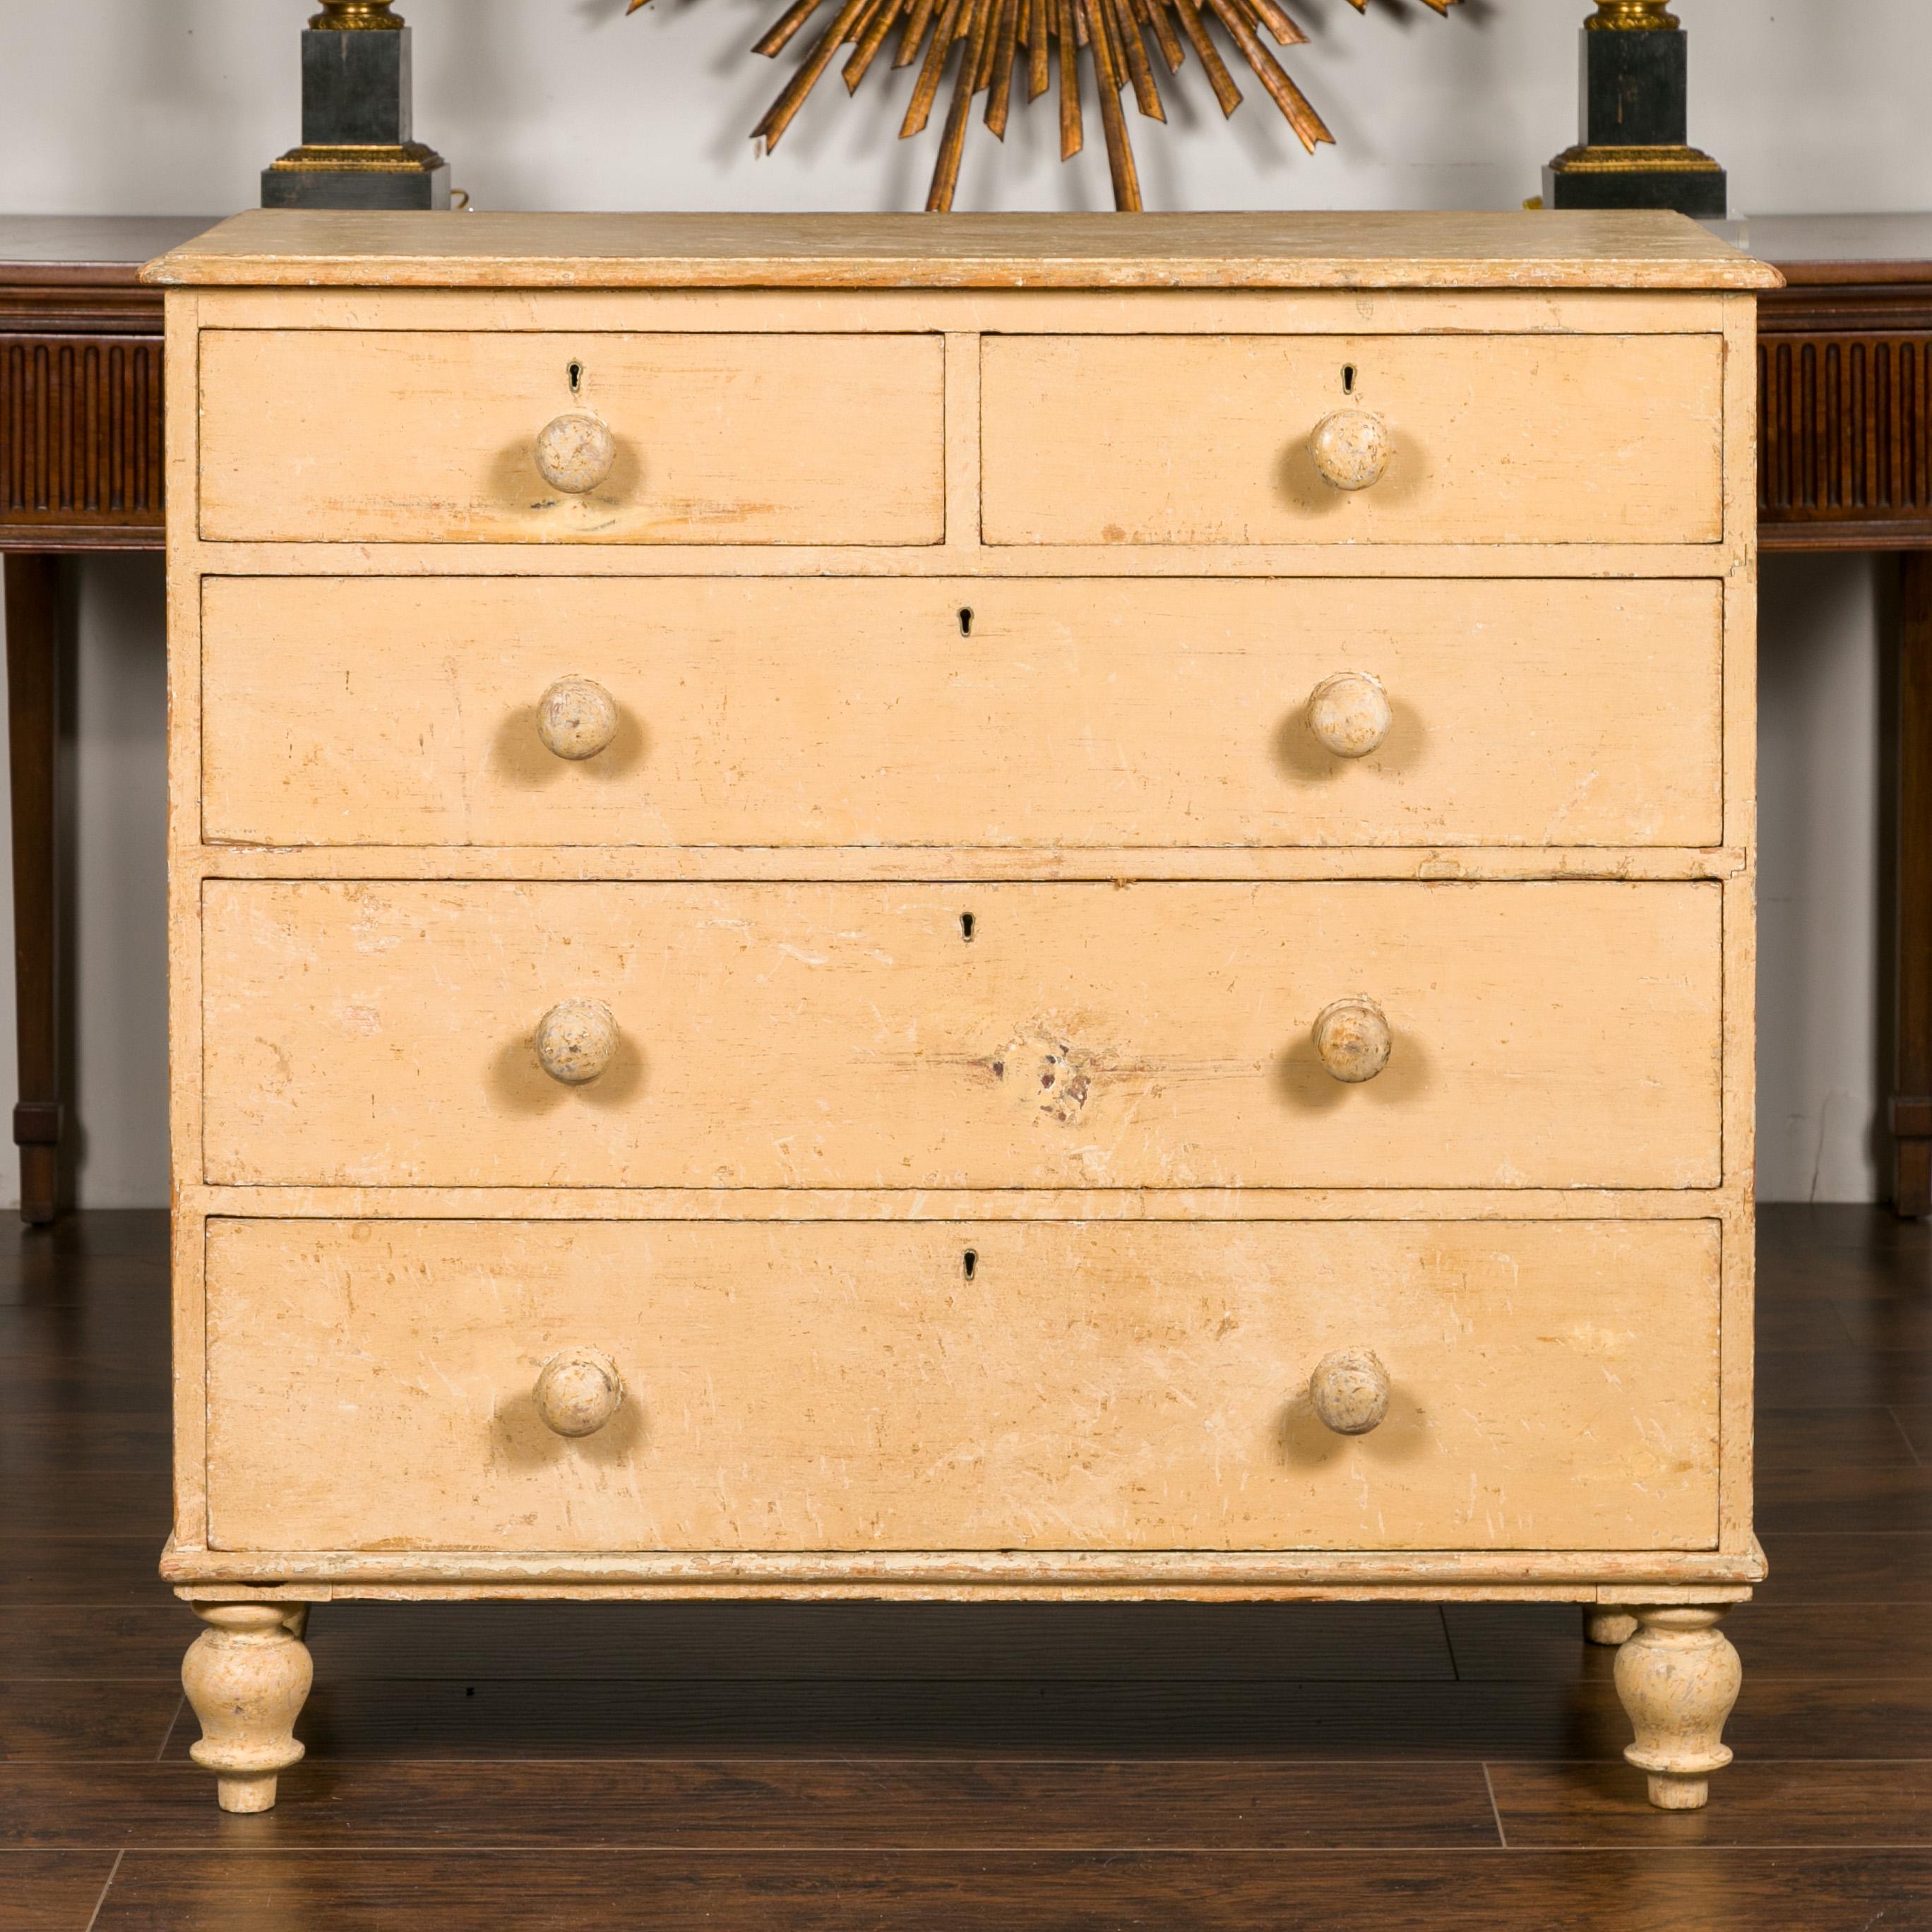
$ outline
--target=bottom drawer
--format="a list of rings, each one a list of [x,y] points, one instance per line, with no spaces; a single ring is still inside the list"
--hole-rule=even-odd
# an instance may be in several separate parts
[[[1717,1536],[1719,1230],[1714,1222],[950,1224],[226,1221],[208,1226],[209,1541],[226,1550],[721,1550],[1708,1548]],[[614,1417],[591,1434],[559,1435],[538,1410],[538,1374],[560,1352],[590,1348],[616,1365],[625,1393]],[[1372,1349],[1389,1378],[1387,1414],[1368,1434],[1334,1433],[1310,1399],[1310,1371],[1332,1350]]]

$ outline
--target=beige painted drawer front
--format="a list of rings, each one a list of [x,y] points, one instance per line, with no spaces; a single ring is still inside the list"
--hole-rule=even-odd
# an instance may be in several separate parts
[[[210,329],[200,336],[201,536],[213,540],[928,544],[943,538],[943,350],[938,335],[587,334]],[[556,489],[537,468],[536,439],[556,418],[582,412],[599,418],[614,439],[614,464],[604,482],[577,496]]]
[[[209,882],[204,886],[205,1167],[214,1183],[828,1186],[1702,1186],[1719,1180],[1720,887],[1702,883],[854,885]],[[540,1065],[533,1036],[563,1001],[602,1002],[617,1028],[608,1070],[585,1085],[562,1085]],[[1358,994],[1379,1003],[1394,1040],[1380,1076],[1348,1084],[1325,1070],[1310,1030],[1330,1002]]]
[[[988,336],[982,350],[983,537],[989,544],[1714,543],[1722,533],[1723,338],[1713,335],[1539,336]],[[1370,488],[1340,490],[1318,474],[1308,441],[1324,418],[1343,410],[1373,413],[1385,426],[1390,450],[1385,474]]]
[[[253,1550],[685,1550],[1701,1548],[1716,1540],[1718,1236],[1714,1222],[902,1225],[214,1221],[208,1225],[208,1492],[212,1546]],[[544,1426],[532,1390],[548,1358],[588,1347],[615,1365],[625,1396],[603,1428],[572,1439]],[[1387,1420],[1359,1438],[1331,1433],[1308,1401],[1310,1371],[1330,1350],[1372,1347],[1392,1385]]]
[[[283,844],[1079,846],[1714,844],[1721,838],[1720,595],[1711,582],[519,578],[209,579],[202,604],[203,832],[211,839]],[[1315,736],[1306,706],[1317,684],[1344,672],[1368,673],[1387,692],[1388,735],[1366,757],[1337,756]],[[538,700],[559,678],[593,679],[616,703],[616,731],[604,749],[578,760],[555,755],[538,735]]]

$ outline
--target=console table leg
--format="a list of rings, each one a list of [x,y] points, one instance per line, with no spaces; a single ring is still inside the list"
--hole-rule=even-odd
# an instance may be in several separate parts
[[[1932,552],[1911,551],[1902,558],[1898,854],[1897,1066],[1890,1118],[1898,1156],[1893,1200],[1902,1217],[1932,1214]]]
[[[58,558],[49,554],[14,554],[5,558],[4,593],[10,780],[19,1090],[14,1114],[14,1138],[20,1148],[22,1218],[31,1224],[50,1223],[58,1210],[62,1105],[57,895],[58,752],[60,616]]]

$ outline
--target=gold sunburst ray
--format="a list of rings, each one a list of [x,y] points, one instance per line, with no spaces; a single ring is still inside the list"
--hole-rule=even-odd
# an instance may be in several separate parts
[[[1163,122],[1166,117],[1148,41],[1170,77],[1178,75],[1192,50],[1225,117],[1232,115],[1244,98],[1210,27],[1219,27],[1308,153],[1334,139],[1322,117],[1262,38],[1264,31],[1282,48],[1304,44],[1308,37],[1277,0],[793,0],[752,50],[776,59],[827,6],[833,11],[752,133],[768,153],[775,148],[807,98],[844,47],[853,49],[841,70],[848,96],[856,92],[896,27],[900,33],[890,70],[919,66],[900,134],[910,139],[926,130],[956,50],[958,57],[926,206],[932,212],[952,208],[975,99],[985,94],[984,124],[1003,141],[1017,76],[1024,74],[1028,103],[1048,94],[1057,67],[1061,160],[1071,160],[1084,146],[1079,64],[1084,55],[1097,94],[1115,207],[1131,211],[1143,206],[1122,93],[1130,90],[1142,116]],[[1420,0],[1440,16],[1460,0]],[[650,0],[629,0],[627,13],[635,13]],[[1370,0],[1349,0],[1359,14]]]

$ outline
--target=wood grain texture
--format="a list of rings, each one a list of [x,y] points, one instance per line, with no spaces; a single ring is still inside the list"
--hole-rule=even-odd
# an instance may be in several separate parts
[[[1430,542],[1715,542],[1722,534],[1723,342],[1715,335],[1544,338],[1082,338],[994,335],[982,344],[983,538],[989,545]],[[1338,491],[1318,475],[1308,439],[1347,394],[1383,418],[1394,446],[1385,476],[1372,488]],[[1146,397],[1185,394],[1188,409],[1149,418]]]
[[[0,1850],[0,1886],[4,1888],[11,1932],[88,1932],[118,1861],[110,1852],[58,1852],[26,1850],[10,1847]]]
[[[1778,272],[1670,214],[1272,214],[989,215],[432,214],[426,218],[322,212],[250,212],[148,265],[144,278],[169,285],[658,288],[682,286],[1362,287],[1750,290],[1778,286]]]
[[[1711,1846],[1855,1847],[1868,1854],[1887,1847],[1932,1849],[1932,1762],[1820,1762],[1814,1760],[1773,1760],[1741,1759],[1724,1772],[1718,1802],[1694,1822],[1663,1821],[1633,1800],[1641,1775],[1636,1771],[1596,1765],[1497,1763],[1490,1768],[1499,1817],[1511,1844],[1531,1850],[1650,1844],[1672,1829],[1688,1834],[1673,1841]]]
[[[266,1926],[327,1924],[336,1932],[391,1932],[400,1924],[446,1918],[475,1932],[578,1932],[586,1924],[622,1924],[640,1932],[682,1932],[708,1912],[727,1923],[784,1928],[784,1932],[847,1932],[856,1924],[888,1932],[921,1932],[937,1924],[1010,1928],[1012,1932],[1110,1932],[1132,1918],[1222,1932],[1292,1924],[1318,1898],[1341,1924],[1404,1924],[1426,1932],[1494,1932],[1497,1924],[1560,1924],[1564,1932],[1629,1932],[1634,1900],[1642,1904],[1646,1932],[1857,1932],[1932,1918],[1932,1855],[1912,1851],[1643,1847],[1557,1852],[1379,1849],[1372,1857],[1288,1846],[1230,1851],[1122,1850],[1083,1853],[924,1850],[744,1852],[724,1859],[686,1851],[534,1850],[464,1859],[441,1850],[130,1853],[116,1874],[94,1932],[262,1932]]]
[[[203,838],[275,845],[886,846],[1713,845],[1721,838],[1720,612],[1718,587],[1706,583],[1495,583],[753,579],[244,578],[208,579],[202,611]],[[1304,714],[1318,682],[1351,669],[1382,680],[1393,718],[1382,744],[1359,760],[1340,760],[1316,740]],[[538,700],[570,678],[592,680],[615,702],[615,736],[590,757],[567,762],[545,748]]]
[[[339,1768],[302,1765],[288,1773],[271,1842],[284,1849],[355,1844],[361,1852],[409,1847],[662,1848],[669,1840],[689,1850],[860,1852],[887,1838],[952,1848],[1252,1847],[1274,1854],[1336,1846],[1359,1850],[1401,1840],[1424,1846],[1495,1846],[1496,1828],[1479,1765],[1308,1765],[1166,1762],[1145,1765],[944,1762],[914,1781],[892,1760],[820,1763],[692,1760],[678,1763],[600,1763],[369,1765],[346,1778]],[[22,1850],[92,1849],[104,1844],[180,1851],[233,1846],[238,1834],[208,1801],[203,1774],[174,1766],[0,1766],[0,1831]]]
[[[220,1549],[859,1550],[1695,1547],[1715,1539],[1717,1235],[1709,1224],[1322,1226],[963,1228],[216,1221],[209,1226],[210,1540]],[[544,1428],[531,1391],[546,1358],[578,1345],[608,1353],[626,1379],[627,1402],[607,1430],[568,1444]],[[1330,1348],[1372,1340],[1396,1386],[1388,1418],[1372,1436],[1343,1442],[1309,1412],[1308,1372]]]
[[[941,345],[937,337],[709,336],[208,330],[201,336],[200,532],[209,540],[936,544],[944,534]],[[588,494],[560,494],[538,472],[536,438],[555,416],[575,406],[606,419],[616,444],[616,467]]]
[[[217,1183],[737,1186],[1714,1186],[1719,1182],[1718,890],[1704,885],[838,887],[210,883],[205,888],[206,1179]],[[616,1017],[621,1047],[604,1079],[568,1093],[542,1073],[530,1037],[543,1013],[562,997],[602,1000]],[[1308,1029],[1330,1000],[1366,990],[1384,1006],[1396,1036],[1389,1070],[1364,1087],[1343,1088],[1319,1064]]]

